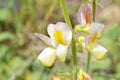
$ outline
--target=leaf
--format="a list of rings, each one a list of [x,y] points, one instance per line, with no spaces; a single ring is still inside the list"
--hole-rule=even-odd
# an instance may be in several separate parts
[[[11,40],[15,37],[14,36],[12,33],[8,32],[3,32],[1,33],[0,34],[0,42],[6,40]]]
[[[0,60],[4,61],[5,60],[7,59],[5,58],[9,58],[12,57],[8,54],[10,54],[9,47],[5,45],[2,45],[1,43],[0,48]],[[8,55],[8,56],[7,57],[7,55]]]
[[[16,32],[18,32],[22,30],[22,26],[21,21],[19,16],[15,16],[14,21]]]
[[[1,9],[0,12],[0,21],[5,21],[6,20],[10,21],[11,18],[8,18],[12,15],[11,14],[9,10],[10,9]]]
[[[13,58],[13,59],[9,61],[9,66],[11,66],[11,70],[14,70],[18,68],[24,61],[21,57],[17,57]]]

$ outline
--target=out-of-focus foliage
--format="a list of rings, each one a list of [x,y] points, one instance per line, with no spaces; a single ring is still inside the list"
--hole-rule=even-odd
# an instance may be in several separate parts
[[[49,23],[55,23],[59,21],[64,21],[62,13],[59,4],[58,0],[7,0],[0,0],[0,80],[50,80],[51,75],[67,72],[72,72],[71,70],[72,65],[71,64],[71,58],[68,53],[68,57],[66,60],[66,64],[60,64],[56,61],[55,65],[49,68],[44,67],[37,59],[37,57],[39,53],[46,45],[44,44],[34,36],[34,32],[40,32],[46,34],[46,28]],[[115,19],[113,20],[117,22],[112,22],[107,16],[103,19],[97,19],[100,21],[106,24],[105,29],[105,34],[102,40],[100,43],[105,46],[108,50],[108,55],[106,59],[100,62],[96,61],[93,58],[91,61],[91,73],[93,80],[119,80],[120,78],[119,74],[120,74],[120,45],[120,18],[119,20],[114,18]],[[76,16],[77,16],[77,11],[79,7],[79,6],[84,0],[83,1],[77,0],[65,0],[67,1],[68,9],[73,26],[77,25],[78,24]],[[116,7],[120,7],[120,6],[118,6],[120,2],[119,0],[105,0],[101,3],[104,5],[102,9],[104,14],[97,14],[97,16],[106,15],[104,11],[105,11],[106,7],[113,5]],[[108,16],[110,17],[114,17],[113,13],[112,16]],[[102,13],[102,11],[97,10],[99,11],[98,12]],[[106,12],[110,13],[107,9]],[[107,19],[109,19],[109,22],[107,22]],[[107,2],[111,2],[112,3],[107,3]],[[115,13],[118,14],[119,16],[119,13]],[[105,22],[104,19],[106,20]]]

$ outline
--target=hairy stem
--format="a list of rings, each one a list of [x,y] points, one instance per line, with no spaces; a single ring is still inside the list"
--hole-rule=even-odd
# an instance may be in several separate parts
[[[73,68],[74,72],[73,73],[73,80],[77,80],[77,59],[76,48],[76,44],[74,35],[74,31],[73,31],[71,23],[67,10],[65,0],[60,0],[60,2],[63,13],[65,21],[69,26],[72,32],[72,48],[73,62]]]

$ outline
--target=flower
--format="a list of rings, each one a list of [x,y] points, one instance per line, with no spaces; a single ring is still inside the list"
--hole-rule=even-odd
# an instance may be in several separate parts
[[[88,32],[89,34],[94,31],[93,31],[98,30],[98,32],[99,34],[97,34],[97,38],[101,38],[103,32],[103,28],[104,28],[103,24],[100,24],[100,23],[95,23],[95,22],[94,23],[92,19],[93,19],[93,15],[92,15],[92,5],[89,3],[85,5],[85,4],[82,4],[80,7],[78,11],[78,21],[79,21],[80,25],[77,26],[77,25],[75,29],[77,32],[82,32],[83,31],[83,32]],[[101,25],[101,26],[100,26]],[[99,29],[99,30],[98,29]]]
[[[85,39],[85,45],[87,50],[98,60],[102,60],[105,56],[107,52],[107,50],[103,47],[94,41],[96,41],[96,40],[101,38],[103,34],[103,30],[104,26],[103,24],[93,22],[92,19],[93,18],[92,13],[92,5],[89,3],[85,5],[83,4],[81,5],[78,12],[78,20],[80,23],[81,24],[74,29],[78,32],[86,32],[90,34],[86,36]]]
[[[78,75],[79,79],[82,80],[92,80],[90,76],[82,70],[80,68]]]
[[[102,46],[94,41],[98,40],[97,39],[97,36],[99,32],[100,28],[103,28],[101,26],[104,26],[102,25],[97,25],[100,26],[99,28],[99,29],[93,31],[90,35],[86,37],[86,42],[85,46],[86,44],[86,49],[93,55],[96,60],[103,60],[104,58],[107,54],[107,49],[106,49]]]
[[[91,25],[92,21],[92,8],[91,4],[88,3],[87,5],[82,4],[79,9],[78,12],[78,21],[80,22],[81,26],[87,26]]]
[[[89,29],[92,28],[89,26],[91,26],[93,22],[92,19],[93,15],[92,17],[92,6],[89,2],[87,5],[83,4],[81,5],[78,11],[78,15],[76,16],[78,16],[78,20],[80,24],[81,25],[77,25],[75,28],[75,31],[78,32],[84,32],[89,33]]]
[[[62,64],[64,62],[67,54],[68,48],[70,44],[72,37],[72,33],[67,24],[66,24],[62,22],[58,22],[58,23],[54,25],[55,24],[49,24],[47,29],[48,35],[51,37],[48,37],[40,33],[35,33],[35,35],[39,38],[45,43],[49,46],[43,50],[38,57],[38,58],[41,62],[43,65],[48,66],[52,66],[55,61],[56,57]]]

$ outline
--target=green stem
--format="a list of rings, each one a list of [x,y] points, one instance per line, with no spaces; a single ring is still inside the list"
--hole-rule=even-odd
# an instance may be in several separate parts
[[[73,62],[73,68],[74,72],[73,75],[73,80],[77,80],[77,60],[76,47],[76,43],[74,35],[75,37],[74,32],[75,31],[73,31],[71,23],[67,10],[65,0],[60,0],[60,2],[63,13],[65,20],[65,21],[69,26],[72,32],[72,48]]]
[[[86,66],[86,72],[89,73],[90,63],[91,54],[89,53],[88,53]]]
[[[90,65],[91,54],[90,54],[88,50],[87,62],[86,65],[86,72],[89,73]],[[93,15],[93,22],[95,22],[96,12],[96,4],[95,0],[93,0],[93,2],[92,6],[93,12],[92,11]]]
[[[63,12],[64,18],[66,22],[69,26],[72,31],[72,27],[70,19],[67,11],[66,4],[64,0],[60,0],[61,7]]]
[[[94,0],[92,5],[93,13],[93,21],[95,22],[96,10],[96,4],[95,0]]]
[[[77,59],[76,46],[75,38],[73,37],[75,37],[73,33],[72,38],[72,49],[73,61],[73,65],[74,73],[73,71],[74,77],[73,75],[73,80],[77,80]]]

